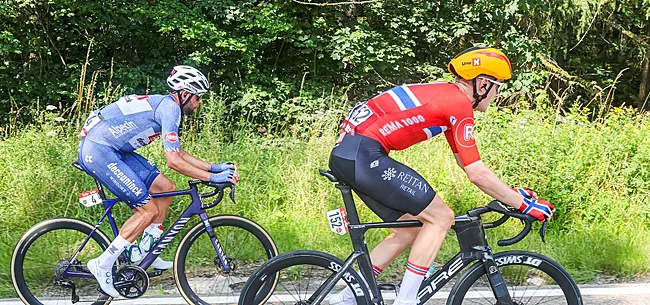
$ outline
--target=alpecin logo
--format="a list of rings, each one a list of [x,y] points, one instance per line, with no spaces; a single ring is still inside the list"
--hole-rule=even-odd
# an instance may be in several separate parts
[[[137,129],[137,125],[134,122],[130,121],[125,121],[124,123],[116,126],[110,126],[108,129],[111,133],[114,138],[118,138],[123,135],[129,132],[133,131]]]
[[[387,180],[389,181],[393,178],[395,177],[397,172],[395,168],[389,167],[383,172],[382,176],[383,180]]]

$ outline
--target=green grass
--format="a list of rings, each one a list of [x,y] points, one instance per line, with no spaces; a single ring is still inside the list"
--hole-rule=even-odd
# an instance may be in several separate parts
[[[554,203],[558,210],[549,227],[546,244],[542,243],[537,234],[532,234],[515,246],[504,248],[496,246],[496,240],[514,236],[522,227],[514,220],[500,228],[487,231],[488,237],[495,250],[522,249],[537,251],[558,261],[580,282],[591,281],[598,274],[612,274],[626,277],[647,273],[650,260],[650,212],[648,196],[650,189],[650,127],[646,115],[626,110],[615,109],[602,118],[592,121],[577,110],[558,118],[554,112],[542,110],[491,110],[487,115],[478,115],[476,132],[482,158],[508,185],[533,187],[544,198]],[[312,249],[330,252],[344,259],[351,250],[349,236],[339,236],[329,231],[325,212],[342,206],[340,193],[333,185],[318,175],[317,169],[327,167],[328,154],[336,138],[335,126],[338,112],[315,115],[300,128],[283,136],[271,136],[255,131],[237,131],[229,142],[224,140],[226,127],[218,125],[220,113],[210,107],[202,115],[210,114],[201,130],[182,138],[184,149],[207,161],[236,161],[243,178],[237,188],[237,204],[226,202],[208,212],[239,214],[257,221],[271,233],[281,252],[300,249]],[[24,129],[19,135],[3,139],[0,143],[0,269],[0,296],[14,296],[8,269],[12,250],[22,233],[38,221],[57,216],[77,217],[92,222],[100,217],[101,207],[85,208],[78,203],[77,194],[94,187],[92,179],[69,165],[77,156],[78,136],[68,127],[48,120],[40,125]],[[470,183],[455,162],[443,136],[406,150],[392,153],[392,157],[409,165],[420,172],[458,214],[491,200]],[[160,142],[138,152],[154,161],[181,189],[186,187],[188,179],[166,168]],[[439,263],[452,257],[457,251],[456,239],[450,234],[437,259]],[[187,198],[177,198],[172,205],[166,226],[189,204]],[[359,213],[363,221],[378,221],[377,217],[358,201]],[[368,232],[368,243],[371,248],[388,233],[384,231]],[[405,261],[404,254],[389,269],[387,274],[402,274]],[[120,223],[132,214],[122,204],[116,212]],[[162,257],[169,259],[174,251],[167,251]],[[53,136],[45,135],[52,130],[59,131]]]

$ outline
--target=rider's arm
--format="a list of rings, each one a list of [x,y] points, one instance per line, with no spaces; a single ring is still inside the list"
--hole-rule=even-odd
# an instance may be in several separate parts
[[[211,164],[207,162],[201,160],[188,153],[181,148],[179,152],[182,159],[196,167],[201,169],[205,171],[209,171],[210,169]]]
[[[204,181],[221,182],[225,179],[230,179],[231,183],[236,183],[236,178],[230,178],[235,173],[212,174],[208,172],[210,165],[190,156],[188,161],[183,155],[189,155],[180,148],[180,139],[178,135],[178,129],[180,124],[181,114],[179,106],[175,103],[173,99],[169,98],[162,101],[156,110],[156,119],[160,122],[162,137],[162,141],[168,167],[186,176]]]
[[[501,180],[488,168],[485,165],[481,160],[479,160],[463,167],[470,181],[485,193],[498,200],[514,208],[519,208],[521,205],[523,200],[523,196],[517,192],[513,192],[512,188]]]
[[[170,151],[166,151],[165,155],[168,167],[182,174],[191,178],[198,179],[205,181],[210,181],[210,173],[206,170],[196,166],[186,160],[181,154],[181,152]]]

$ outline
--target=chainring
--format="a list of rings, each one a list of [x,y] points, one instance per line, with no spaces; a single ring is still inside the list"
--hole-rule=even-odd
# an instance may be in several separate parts
[[[121,296],[131,299],[140,297],[147,291],[149,284],[149,277],[145,270],[138,266],[132,265],[128,265],[120,268],[115,272],[114,279],[114,286]]]

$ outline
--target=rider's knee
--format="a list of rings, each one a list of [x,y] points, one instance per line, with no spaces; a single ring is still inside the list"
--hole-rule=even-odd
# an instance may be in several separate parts
[[[169,192],[176,191],[177,189],[176,185],[171,181],[167,179],[166,180],[166,181],[162,183],[161,182],[160,189],[161,187],[161,192]]]
[[[170,179],[165,176],[161,174],[154,180],[154,181],[149,190],[153,193],[171,192],[177,190],[176,186]]]
[[[418,215],[418,218],[423,221],[446,230],[449,230],[453,224],[455,215],[452,209],[448,206],[441,200],[437,196],[430,205]]]
[[[147,200],[147,203],[136,209],[136,213],[139,213],[143,219],[143,221],[152,221],[158,216],[160,212],[158,207],[155,203],[150,200]]]

